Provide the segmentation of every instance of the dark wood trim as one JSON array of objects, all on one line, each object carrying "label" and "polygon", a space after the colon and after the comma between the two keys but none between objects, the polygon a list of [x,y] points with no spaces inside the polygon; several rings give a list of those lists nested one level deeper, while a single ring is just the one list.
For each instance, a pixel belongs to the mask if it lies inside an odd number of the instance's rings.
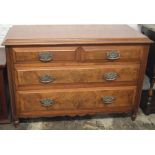
[{"label": "dark wood trim", "polygon": [[137,92],[135,100],[135,105],[133,109],[133,112],[131,117],[133,121],[134,121],[137,115],[138,110],[139,108],[141,96],[143,84],[145,71],[146,67],[148,54],[149,50],[149,46],[144,46],[143,55],[141,60],[141,64],[140,68],[141,68],[139,73],[139,77],[137,89]]},{"label": "dark wood trim", "polygon": [[3,108],[1,109],[0,118],[0,123],[10,123],[10,116],[9,111],[10,113],[9,99],[8,84],[7,73],[6,66],[6,65],[2,67],[4,68],[0,68],[0,105],[1,103],[0,108]]},{"label": "dark wood trim", "polygon": [[19,120],[16,108],[15,92],[15,82],[13,74],[14,68],[12,67],[14,67],[12,59],[12,54],[8,52],[10,52],[9,46],[8,48],[6,45],[5,50],[6,50],[7,66],[8,79],[9,83],[8,81],[10,93],[10,102],[11,106],[12,118],[13,121],[16,125],[16,122],[19,122]]},{"label": "dark wood trim", "polygon": [[4,68],[2,69],[0,69],[0,99],[2,111],[2,117],[0,114],[0,123],[1,121],[2,120],[7,118],[7,109],[6,105],[7,107],[6,102],[7,104],[6,99],[6,93],[4,85],[5,84],[4,77]]}]

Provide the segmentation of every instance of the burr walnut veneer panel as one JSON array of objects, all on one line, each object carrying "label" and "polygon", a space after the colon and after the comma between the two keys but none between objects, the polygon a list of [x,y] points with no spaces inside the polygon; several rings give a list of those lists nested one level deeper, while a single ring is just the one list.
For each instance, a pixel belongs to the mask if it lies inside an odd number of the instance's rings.
[{"label": "burr walnut veneer panel", "polygon": [[[68,83],[86,83],[91,82],[89,83],[98,82],[114,82],[121,81],[125,82],[134,81],[136,82],[138,78],[139,68],[140,64],[136,65],[131,64],[129,65],[124,65],[126,66],[120,65],[104,65],[106,66],[100,65],[78,66],[74,66],[56,67],[29,67],[17,67],[16,70],[17,86],[36,85],[42,85],[40,84],[46,85],[50,85],[59,83],[63,84]],[[117,74],[117,75],[116,79],[112,81],[106,79],[106,74],[111,73],[109,72],[113,72]],[[53,78],[48,82],[47,83],[41,80],[47,76],[49,76],[49,78]]]}]

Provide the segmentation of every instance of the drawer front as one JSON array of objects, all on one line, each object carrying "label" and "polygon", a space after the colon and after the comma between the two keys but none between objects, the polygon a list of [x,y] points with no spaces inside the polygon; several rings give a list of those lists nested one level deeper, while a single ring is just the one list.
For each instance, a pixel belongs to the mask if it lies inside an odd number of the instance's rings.
[{"label": "drawer front", "polygon": [[92,109],[92,110],[96,109],[105,110],[115,110],[116,108],[123,107],[131,107],[131,109],[134,103],[134,99],[136,90],[136,87],[132,86],[128,87],[115,87],[111,88],[107,87],[103,88],[99,87],[92,88],[88,88],[66,89],[59,89],[49,90],[43,91],[45,90],[21,91],[17,91],[17,99],[19,114],[25,113],[28,112],[38,112],[39,110],[40,114],[44,111],[49,112],[59,111],[76,110]]},{"label": "drawer front", "polygon": [[141,46],[83,46],[82,59],[82,61],[86,62],[97,61],[103,62],[103,61],[107,62],[111,62],[111,61],[115,62],[119,61],[118,62],[124,61],[126,62],[135,61],[140,61],[142,55],[143,47]]},{"label": "drawer front", "polygon": [[14,61],[16,63],[35,63],[54,62],[74,61],[89,62],[109,62],[113,61],[119,62],[123,61],[127,62],[134,61],[140,61],[142,55],[143,47],[141,46],[116,46],[110,45],[112,46],[81,46],[80,51],[79,48],[74,46],[54,47],[16,47],[12,48]]},{"label": "drawer front", "polygon": [[75,61],[76,59],[76,47],[19,47],[15,48],[12,48],[13,52],[13,56],[15,64],[16,63],[29,63],[33,62],[38,63],[52,62],[63,61]]},{"label": "drawer front", "polygon": [[126,66],[120,65],[100,65],[90,66],[92,65],[86,66],[75,66],[55,67],[44,67],[36,68],[16,67],[16,69],[17,85],[21,86],[32,85],[38,85],[42,84],[47,86],[51,84],[56,84],[75,83],[79,83],[100,82],[116,82],[114,81],[124,82],[128,81],[132,82],[136,82],[138,77],[139,69],[139,65],[137,64],[133,64],[135,65],[124,65]]}]

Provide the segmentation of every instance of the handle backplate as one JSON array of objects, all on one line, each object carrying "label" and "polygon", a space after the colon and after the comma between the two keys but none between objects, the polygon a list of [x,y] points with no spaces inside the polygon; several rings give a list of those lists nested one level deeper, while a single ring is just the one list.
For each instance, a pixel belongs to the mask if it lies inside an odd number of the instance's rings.
[{"label": "handle backplate", "polygon": [[106,72],[104,75],[104,79],[108,81],[113,81],[117,79],[118,75],[118,73],[114,72]]},{"label": "handle backplate", "polygon": [[114,102],[115,101],[115,97],[113,96],[104,96],[103,98],[102,96],[103,103],[106,104],[110,104]]},{"label": "handle backplate", "polygon": [[39,60],[43,62],[47,62],[52,61],[53,57],[52,53],[48,52],[42,52],[40,53],[39,54]]},{"label": "handle backplate", "polygon": [[116,60],[120,58],[120,54],[119,51],[115,50],[111,50],[113,51],[107,52],[106,56],[108,60]]},{"label": "handle backplate", "polygon": [[41,105],[45,107],[48,107],[52,105],[53,103],[54,105],[54,100],[49,98],[44,98],[40,100]]},{"label": "handle backplate", "polygon": [[40,82],[45,84],[53,82],[55,79],[55,78],[49,75],[44,75],[39,77]]}]

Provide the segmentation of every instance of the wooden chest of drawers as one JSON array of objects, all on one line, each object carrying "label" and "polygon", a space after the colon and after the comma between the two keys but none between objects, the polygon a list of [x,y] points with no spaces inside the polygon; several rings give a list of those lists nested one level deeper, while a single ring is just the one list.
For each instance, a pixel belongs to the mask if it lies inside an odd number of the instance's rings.
[{"label": "wooden chest of drawers", "polygon": [[54,25],[52,26],[15,26],[11,28],[4,42],[6,47],[9,81],[11,93],[11,99],[13,118],[15,123],[19,123],[19,118],[43,117],[56,116],[70,116],[103,113],[119,113],[124,112],[132,114],[132,119],[135,119],[139,104],[143,79],[147,59],[149,44],[152,42],[146,37],[127,26],[123,25]]}]

